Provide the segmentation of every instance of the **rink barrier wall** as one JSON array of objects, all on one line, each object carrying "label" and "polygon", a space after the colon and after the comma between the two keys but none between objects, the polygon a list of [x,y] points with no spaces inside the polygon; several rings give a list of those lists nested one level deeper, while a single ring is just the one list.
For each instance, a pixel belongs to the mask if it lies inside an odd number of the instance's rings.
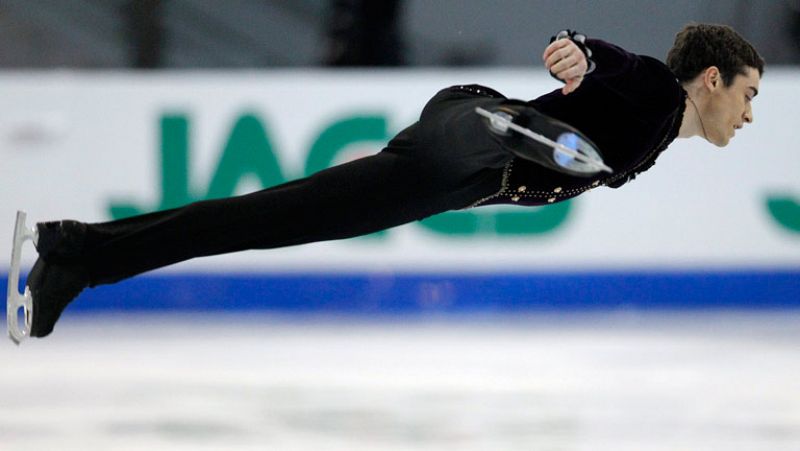
[{"label": "rink barrier wall", "polygon": [[800,309],[800,270],[759,270],[716,271],[544,273],[526,274],[354,274],[202,274],[192,273],[142,276],[115,284],[86,290],[70,308],[69,312],[204,311],[255,311],[300,314],[358,314],[497,313],[631,309]]}]

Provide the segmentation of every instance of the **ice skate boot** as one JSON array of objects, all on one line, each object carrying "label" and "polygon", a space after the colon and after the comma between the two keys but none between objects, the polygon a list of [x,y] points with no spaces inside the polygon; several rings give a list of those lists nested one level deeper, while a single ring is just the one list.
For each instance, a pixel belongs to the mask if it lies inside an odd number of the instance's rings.
[{"label": "ice skate boot", "polygon": [[602,171],[613,173],[612,169],[604,163],[599,150],[590,140],[579,131],[567,124],[545,115],[528,105],[509,103],[487,110],[480,107],[476,107],[476,113],[486,118],[486,126],[501,144],[518,157],[528,160],[557,171],[577,176],[590,177]]},{"label": "ice skate boot", "polygon": [[[9,275],[7,310],[10,338],[17,344],[27,336],[43,337],[51,333],[56,322],[65,308],[89,283],[87,272],[80,260],[85,232],[85,225],[75,221],[63,221],[40,223],[33,229],[25,227],[25,214],[19,211],[12,255],[12,270]],[[27,278],[25,293],[17,292],[19,273],[19,259],[22,243],[27,239],[32,239],[40,255]],[[18,317],[20,306],[24,311],[24,320],[22,326]]]}]

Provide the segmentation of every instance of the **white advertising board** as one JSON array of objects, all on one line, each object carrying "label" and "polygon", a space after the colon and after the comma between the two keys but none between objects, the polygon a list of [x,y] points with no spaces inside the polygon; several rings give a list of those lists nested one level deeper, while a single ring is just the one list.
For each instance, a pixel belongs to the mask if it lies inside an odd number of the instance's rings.
[{"label": "white advertising board", "polygon": [[[301,177],[325,162],[314,150],[335,145],[326,141],[334,129],[349,145],[339,147],[336,162],[379,150],[392,135],[415,120],[425,102],[441,88],[454,84],[477,83],[489,85],[510,97],[529,99],[558,87],[543,71],[486,71],[309,71],[137,73],[9,72],[0,74],[0,181],[0,255],[9,255],[15,210],[27,210],[29,222],[65,218],[105,222],[117,214],[146,211],[213,196],[249,192],[277,182]],[[739,131],[729,146],[721,150],[698,138],[676,141],[652,169],[621,189],[600,188],[559,207],[564,219],[546,230],[498,231],[489,227],[461,234],[415,222],[379,236],[266,251],[253,251],[187,262],[171,269],[214,271],[372,270],[385,271],[507,271],[585,269],[799,267],[800,255],[800,71],[776,70],[766,73],[754,106],[754,123]],[[244,166],[222,167],[221,158],[225,152],[240,152],[262,165],[260,172]],[[469,212],[489,216],[502,207],[482,207]],[[508,206],[505,210],[524,213],[527,208]],[[26,253],[25,264],[32,264],[32,252]]]}]

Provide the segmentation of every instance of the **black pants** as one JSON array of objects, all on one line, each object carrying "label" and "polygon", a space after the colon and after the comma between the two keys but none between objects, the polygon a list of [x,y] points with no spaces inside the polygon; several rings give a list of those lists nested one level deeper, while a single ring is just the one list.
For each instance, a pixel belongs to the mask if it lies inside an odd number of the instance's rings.
[{"label": "black pants", "polygon": [[265,249],[359,236],[414,221],[445,211],[464,208],[481,198],[492,194],[500,188],[503,165],[512,158],[489,134],[480,117],[474,113],[475,106],[491,107],[504,101],[449,87],[440,92],[425,107],[419,121],[400,133],[378,154],[327,169],[308,177],[249,194],[230,198],[197,202],[182,207],[109,222],[88,224],[85,245],[85,259],[92,286],[114,282],[151,270],[197,257],[221,254],[251,249]]}]

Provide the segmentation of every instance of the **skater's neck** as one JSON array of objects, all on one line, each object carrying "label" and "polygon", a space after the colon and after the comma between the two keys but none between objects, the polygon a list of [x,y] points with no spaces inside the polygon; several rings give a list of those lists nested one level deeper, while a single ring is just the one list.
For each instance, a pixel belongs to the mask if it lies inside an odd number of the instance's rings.
[{"label": "skater's neck", "polygon": [[685,99],[686,105],[681,125],[678,136],[680,138],[690,138],[696,136],[702,137],[707,139],[707,135],[703,121],[702,108],[702,91],[691,83],[687,83],[682,86],[687,94]]}]

